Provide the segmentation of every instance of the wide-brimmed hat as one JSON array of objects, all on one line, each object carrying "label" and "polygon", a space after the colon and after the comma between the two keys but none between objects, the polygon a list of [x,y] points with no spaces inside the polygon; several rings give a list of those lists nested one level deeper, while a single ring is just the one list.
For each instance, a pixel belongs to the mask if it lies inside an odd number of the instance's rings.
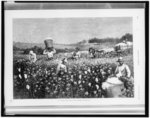
[{"label": "wide-brimmed hat", "polygon": [[118,62],[123,62],[123,58],[121,57],[119,57],[117,61]]}]

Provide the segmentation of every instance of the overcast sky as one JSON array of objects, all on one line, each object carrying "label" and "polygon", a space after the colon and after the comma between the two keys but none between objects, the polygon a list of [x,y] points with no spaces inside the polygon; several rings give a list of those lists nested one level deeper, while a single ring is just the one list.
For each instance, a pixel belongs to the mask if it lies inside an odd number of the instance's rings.
[{"label": "overcast sky", "polygon": [[108,17],[106,18],[59,18],[39,19],[14,19],[13,22],[13,41],[17,42],[36,43],[43,43],[46,37],[52,37],[54,42],[57,43],[66,44],[75,43],[83,40],[87,40],[94,37],[101,38],[113,37],[114,38],[119,38],[123,35],[127,33],[132,33],[132,18],[130,17],[120,17],[112,18]]}]

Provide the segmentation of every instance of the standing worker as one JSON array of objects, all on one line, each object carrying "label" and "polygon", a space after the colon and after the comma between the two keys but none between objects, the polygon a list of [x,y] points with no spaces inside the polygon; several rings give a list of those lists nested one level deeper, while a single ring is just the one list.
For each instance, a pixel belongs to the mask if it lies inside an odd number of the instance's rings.
[{"label": "standing worker", "polygon": [[56,52],[56,50],[52,47],[50,48],[48,48],[43,51],[43,54],[47,55],[48,60],[52,60],[54,55]]},{"label": "standing worker", "polygon": [[72,53],[72,58],[75,59],[79,59],[81,54],[80,55],[79,48],[75,48],[77,49]]},{"label": "standing worker", "polygon": [[64,56],[67,58],[69,54],[69,51],[66,47],[65,51]]},{"label": "standing worker", "polygon": [[43,54],[47,55],[48,60],[52,60],[54,55],[56,52],[56,51],[53,46],[53,41],[51,37],[47,37],[45,41],[44,39],[45,47],[45,51],[44,49]]},{"label": "standing worker", "polygon": [[57,67],[56,73],[58,76],[61,71],[62,71],[66,73],[67,72],[67,68],[66,63],[67,65],[67,59],[65,58],[63,58],[60,63],[59,63]]},{"label": "standing worker", "polygon": [[96,57],[96,53],[95,49],[91,48],[89,48],[89,54],[90,58],[95,58]]},{"label": "standing worker", "polygon": [[36,56],[36,54],[31,50],[29,53],[29,60],[31,63],[35,63],[37,59]]}]

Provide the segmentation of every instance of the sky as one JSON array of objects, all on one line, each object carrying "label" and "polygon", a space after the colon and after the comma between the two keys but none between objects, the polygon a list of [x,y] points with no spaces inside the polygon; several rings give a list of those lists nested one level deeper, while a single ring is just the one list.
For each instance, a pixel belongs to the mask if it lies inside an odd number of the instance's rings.
[{"label": "sky", "polygon": [[44,19],[36,18],[37,19],[25,18],[13,19],[13,41],[17,42],[32,43],[44,43],[44,41],[47,37],[51,37],[53,39],[54,43],[65,44],[69,44],[76,43],[83,40],[88,40],[95,37],[98,38],[108,38],[106,37],[115,38],[119,38],[123,36],[123,35],[127,33],[131,33],[132,35],[132,18],[130,17],[104,17],[100,18],[42,18]]}]

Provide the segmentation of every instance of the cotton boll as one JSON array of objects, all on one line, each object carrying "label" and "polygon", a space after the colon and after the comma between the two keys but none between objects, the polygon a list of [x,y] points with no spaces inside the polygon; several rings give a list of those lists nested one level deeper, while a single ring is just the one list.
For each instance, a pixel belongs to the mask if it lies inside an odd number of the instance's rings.
[{"label": "cotton boll", "polygon": [[61,79],[62,78],[58,78],[59,82]]},{"label": "cotton boll", "polygon": [[82,77],[82,75],[79,75],[79,79],[83,78]]},{"label": "cotton boll", "polygon": [[24,74],[24,78],[27,79],[27,74]]},{"label": "cotton boll", "polygon": [[55,89],[54,94],[58,93]]},{"label": "cotton boll", "polygon": [[83,72],[86,74],[87,74],[87,71]]},{"label": "cotton boll", "polygon": [[98,78],[95,78],[95,81],[98,82]]},{"label": "cotton boll", "polygon": [[30,87],[29,85],[28,85],[26,85],[26,89],[28,89],[29,91]]},{"label": "cotton boll", "polygon": [[81,82],[84,84],[85,82],[86,81]]},{"label": "cotton boll", "polygon": [[21,73],[20,75],[19,73],[19,78],[22,79]]},{"label": "cotton boll", "polygon": [[85,93],[85,95],[88,95],[89,94],[87,90]]},{"label": "cotton boll", "polygon": [[48,72],[46,69],[45,71],[46,75]]},{"label": "cotton boll", "polygon": [[48,86],[44,89],[49,90],[49,87]]},{"label": "cotton boll", "polygon": [[21,72],[21,68],[18,68],[18,71]]},{"label": "cotton boll", "polygon": [[71,75],[71,78],[73,78],[73,75]]},{"label": "cotton boll", "polygon": [[96,85],[97,91],[99,89],[99,85]]},{"label": "cotton boll", "polygon": [[96,92],[98,91],[94,91],[94,94],[98,93]]},{"label": "cotton boll", "polygon": [[67,86],[66,90],[69,91],[69,88]]},{"label": "cotton boll", "polygon": [[87,71],[90,73],[91,71],[91,69],[89,67]]},{"label": "cotton boll", "polygon": [[75,85],[77,85],[77,82],[74,82]]},{"label": "cotton boll", "polygon": [[89,83],[88,86],[91,86],[91,83]]},{"label": "cotton boll", "polygon": [[82,82],[79,80],[78,83],[79,84]]}]

